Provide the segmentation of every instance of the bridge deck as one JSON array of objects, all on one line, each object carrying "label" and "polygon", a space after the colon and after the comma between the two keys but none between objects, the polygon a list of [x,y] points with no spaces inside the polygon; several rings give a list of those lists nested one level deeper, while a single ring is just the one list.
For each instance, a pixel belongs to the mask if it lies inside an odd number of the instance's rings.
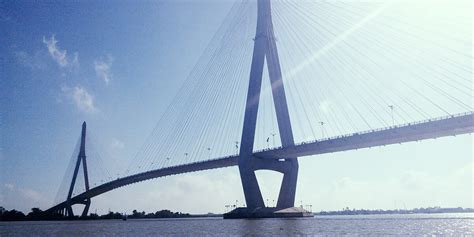
[{"label": "bridge deck", "polygon": [[[379,146],[408,142],[447,136],[452,136],[474,132],[474,113],[471,112],[462,114],[398,126],[390,127],[382,129],[356,133],[338,137],[298,144],[291,147],[280,147],[268,150],[258,151],[254,153],[256,157],[267,159],[280,159],[290,157],[298,157],[358,149]],[[211,169],[234,166],[238,164],[238,155],[226,157],[153,170],[117,179],[93,188],[72,198],[70,202],[72,204],[82,203],[85,200],[123,186],[142,181],[165,176]],[[66,200],[47,210],[52,211],[59,210],[67,206]]]},{"label": "bridge deck", "polygon": [[[114,180],[95,187],[72,198],[71,197],[70,203],[73,204],[81,203],[85,200],[99,195],[112,190],[134,183],[156,178],[178,174],[186,173],[225,167],[233,166],[237,165],[238,160],[238,156],[235,155],[222,158],[204,161],[169,167],[158,169],[136,174]],[[66,200],[45,211],[52,211],[61,209],[67,206]]]},{"label": "bridge deck", "polygon": [[276,159],[291,157],[298,157],[358,149],[422,140],[448,136],[452,136],[474,132],[474,112],[456,115],[423,121],[368,131],[355,133],[347,135],[297,144],[293,147],[280,147],[269,150],[256,151],[255,156],[263,158]]}]

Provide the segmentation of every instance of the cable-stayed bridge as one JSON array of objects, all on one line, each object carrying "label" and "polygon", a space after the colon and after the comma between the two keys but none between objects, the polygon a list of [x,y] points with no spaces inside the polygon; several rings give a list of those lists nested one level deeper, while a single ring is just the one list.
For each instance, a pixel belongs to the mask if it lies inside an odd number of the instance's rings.
[{"label": "cable-stayed bridge", "polygon": [[[472,17],[466,9],[470,1],[456,3],[420,1],[416,3],[397,1],[357,3],[344,1],[325,2],[317,1],[280,1],[258,0],[238,2],[234,5],[180,90],[127,170],[120,177],[112,178],[110,172],[102,179],[91,173],[91,169],[104,166],[89,153],[85,125],[59,193],[58,203],[47,211],[73,215],[72,205],[84,204],[85,208],[82,214],[86,216],[92,197],[129,184],[160,177],[238,165],[248,210],[265,207],[255,174],[255,170],[266,169],[284,173],[277,208],[285,208],[294,206],[298,169],[298,157],[373,147],[469,133],[474,132],[474,118],[472,102]],[[420,11],[429,6],[431,11]]]}]

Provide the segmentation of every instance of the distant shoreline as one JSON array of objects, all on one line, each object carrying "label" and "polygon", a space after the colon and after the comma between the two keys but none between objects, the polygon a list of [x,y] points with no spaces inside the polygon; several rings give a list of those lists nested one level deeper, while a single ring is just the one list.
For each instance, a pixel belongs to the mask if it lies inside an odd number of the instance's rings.
[{"label": "distant shoreline", "polygon": [[[474,210],[468,210],[470,211],[463,210],[465,211],[441,212],[402,212],[380,213],[342,213],[342,211],[335,211],[320,213],[322,212],[314,212],[312,213],[316,216],[359,216],[364,215],[368,216],[373,215],[402,215],[423,214],[451,214],[470,213],[474,213]],[[195,215],[191,214],[190,216],[181,218],[210,218],[221,217],[224,215],[222,214],[214,214],[210,215],[202,214]]]},{"label": "distant shoreline", "polygon": [[344,215],[348,216],[353,215],[365,215],[388,214],[432,214],[455,213],[474,213],[474,208],[463,208],[459,207],[455,208],[428,207],[428,208],[401,209],[391,210],[372,210],[358,209],[360,210],[346,208],[340,211],[328,211],[314,212],[314,215],[320,216],[331,215]]},{"label": "distant shoreline", "polygon": [[[113,220],[122,219],[126,220],[153,219],[171,219],[194,218],[214,218],[223,217],[223,214],[216,214],[212,213],[204,214],[193,214],[177,212],[172,212],[168,210],[163,210],[152,213],[138,212],[134,209],[133,214],[129,215],[117,212],[111,212],[100,216],[94,213],[89,214],[87,217],[82,217],[76,216],[72,217],[68,217],[56,214],[53,215],[42,212],[39,208],[32,208],[32,212],[25,215],[21,212],[14,210],[7,211],[6,209],[1,209],[0,217],[0,221],[27,221],[70,220]],[[346,208],[339,211],[328,211],[312,212],[316,216],[340,216],[373,215],[422,214],[436,214],[459,213],[474,213],[474,208],[451,208],[429,207],[427,208],[404,209],[390,210],[372,210],[358,209],[360,210]]]}]

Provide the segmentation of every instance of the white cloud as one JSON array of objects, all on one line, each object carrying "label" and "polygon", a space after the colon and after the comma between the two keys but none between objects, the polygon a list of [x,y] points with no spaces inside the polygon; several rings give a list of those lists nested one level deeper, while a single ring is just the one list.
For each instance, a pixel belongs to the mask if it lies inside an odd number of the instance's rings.
[{"label": "white cloud", "polygon": [[77,86],[73,88],[63,87],[62,90],[65,94],[66,92],[66,96],[69,97],[80,111],[88,113],[93,113],[98,111],[98,110],[95,105],[94,98],[84,87],[80,86]]},{"label": "white cloud", "polygon": [[68,58],[66,50],[61,50],[58,45],[58,41],[56,40],[55,35],[52,35],[50,39],[45,39],[47,38],[43,37],[43,42],[46,46],[50,55],[58,64],[61,68],[69,67],[73,68],[79,66],[79,63],[77,51],[74,55],[74,57],[72,60]]},{"label": "white cloud", "polygon": [[49,40],[47,40],[44,36],[43,39],[43,43],[45,43],[52,58],[62,67],[68,66],[67,65],[68,63],[66,55],[67,55],[67,51],[65,50],[60,50],[57,44],[58,41],[56,40],[54,35],[53,34]]},{"label": "white cloud", "polygon": [[112,139],[111,148],[114,150],[120,150],[124,148],[125,146],[123,142],[115,138]]},{"label": "white cloud", "polygon": [[73,90],[73,99],[77,107],[81,110],[85,112],[93,112],[97,111],[97,110],[94,104],[94,98],[82,87],[75,87]]},{"label": "white cloud", "polygon": [[94,67],[97,77],[101,79],[105,82],[105,83],[107,86],[112,78],[111,68],[113,61],[113,57],[110,56],[110,54],[107,58],[107,60],[96,60],[94,63]]}]

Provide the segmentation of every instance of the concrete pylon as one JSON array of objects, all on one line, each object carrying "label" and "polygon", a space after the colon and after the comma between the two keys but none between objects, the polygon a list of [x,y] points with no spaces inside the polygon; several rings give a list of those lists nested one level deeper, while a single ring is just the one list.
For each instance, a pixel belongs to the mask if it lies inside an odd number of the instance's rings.
[{"label": "concrete pylon", "polygon": [[[72,209],[72,205],[76,203],[71,202],[72,195],[75,185],[77,177],[81,163],[82,163],[82,166],[84,174],[84,178],[85,188],[87,192],[89,189],[89,184],[87,167],[86,154],[86,122],[84,121],[82,125],[81,137],[81,141],[80,148],[75,167],[73,175],[68,193],[67,200],[66,215],[71,217],[75,215],[74,214]],[[90,199],[87,199],[80,203],[85,205],[85,206],[81,216],[87,216],[88,211],[91,203]]]},{"label": "concrete pylon", "polygon": [[267,60],[267,64],[272,90],[273,99],[282,146],[294,146],[294,141],[285,92],[274,33],[271,12],[271,5],[270,0],[258,0],[258,12],[256,33],[254,41],[254,47],[246,105],[240,151],[239,164],[239,169],[245,197],[248,210],[264,207],[264,203],[255,173],[256,170],[264,169],[271,170],[283,173],[284,175],[280,190],[277,204],[277,208],[286,208],[293,207],[295,199],[298,170],[298,162],[296,157],[287,157],[291,159],[277,160],[266,160],[253,156],[253,152],[257,117],[265,59]]}]

